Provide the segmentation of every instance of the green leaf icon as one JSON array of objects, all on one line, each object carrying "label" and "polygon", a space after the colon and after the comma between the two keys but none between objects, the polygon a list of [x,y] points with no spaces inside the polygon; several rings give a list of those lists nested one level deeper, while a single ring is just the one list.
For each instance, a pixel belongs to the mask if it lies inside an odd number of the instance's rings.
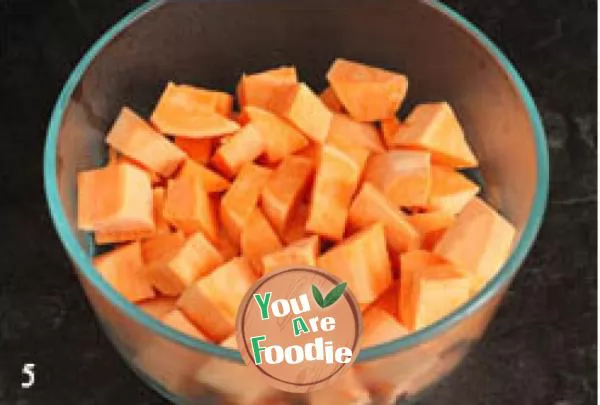
[{"label": "green leaf icon", "polygon": [[323,308],[333,305],[343,294],[348,283],[344,282],[335,287],[328,293],[323,302]]},{"label": "green leaf icon", "polygon": [[324,307],[324,300],[322,295],[319,289],[314,285],[312,285],[312,293],[315,300],[318,305],[322,308]]}]

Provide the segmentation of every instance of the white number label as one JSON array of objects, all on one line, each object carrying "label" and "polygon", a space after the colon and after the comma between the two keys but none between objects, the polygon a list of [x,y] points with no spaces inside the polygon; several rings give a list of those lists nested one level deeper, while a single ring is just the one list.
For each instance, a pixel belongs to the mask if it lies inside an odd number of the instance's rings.
[{"label": "white number label", "polygon": [[27,363],[23,365],[22,373],[26,379],[27,380],[21,383],[21,387],[24,389],[28,389],[34,385],[35,381],[35,375],[34,370],[35,364],[33,363]]}]

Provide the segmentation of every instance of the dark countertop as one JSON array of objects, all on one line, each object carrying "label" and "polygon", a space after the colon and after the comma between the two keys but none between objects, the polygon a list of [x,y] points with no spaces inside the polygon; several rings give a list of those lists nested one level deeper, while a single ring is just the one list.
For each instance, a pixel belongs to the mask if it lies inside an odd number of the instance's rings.
[{"label": "dark countertop", "polygon": [[[428,394],[419,404],[536,404],[575,405],[596,403],[597,332],[596,328],[597,278],[597,199],[596,2],[592,0],[507,0],[500,2],[473,0],[447,1],[493,37],[521,71],[541,110],[549,136],[552,167],[551,194],[546,218],[537,243],[511,288],[487,334],[459,369]],[[0,247],[0,405],[140,404],[161,404],[166,403],[132,374],[100,331],[49,221],[41,181],[41,158],[47,120],[56,97],[66,77],[88,46],[110,25],[141,1],[75,0],[0,0],[0,92],[3,101],[0,110],[0,177],[3,237]],[[36,362],[37,383],[27,392],[20,388],[22,364]]]}]

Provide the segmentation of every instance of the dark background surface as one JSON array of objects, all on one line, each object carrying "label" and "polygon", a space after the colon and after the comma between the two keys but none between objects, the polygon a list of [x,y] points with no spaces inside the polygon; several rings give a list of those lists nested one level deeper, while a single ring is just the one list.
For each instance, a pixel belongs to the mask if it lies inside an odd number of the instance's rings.
[{"label": "dark background surface", "polygon": [[[596,1],[588,0],[505,0],[498,2],[475,0],[446,1],[483,29],[507,54],[522,73],[540,107],[549,137],[552,169],[552,183],[547,215],[536,245],[516,279],[487,334],[459,369],[423,398],[420,404],[540,404],[573,405],[596,403],[597,211]],[[161,404],[166,403],[134,376],[101,333],[51,225],[43,195],[41,160],[47,120],[61,86],[88,46],[108,27],[141,1],[121,0],[0,0],[0,195],[2,236],[0,244],[0,405],[139,404]],[[22,365],[36,362],[36,383],[28,392],[20,388]]]}]

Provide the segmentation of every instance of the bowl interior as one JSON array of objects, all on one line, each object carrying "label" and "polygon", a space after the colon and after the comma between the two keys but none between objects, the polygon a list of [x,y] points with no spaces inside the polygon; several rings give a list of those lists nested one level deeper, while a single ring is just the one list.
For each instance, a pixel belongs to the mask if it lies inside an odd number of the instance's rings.
[{"label": "bowl interior", "polygon": [[[496,278],[465,306],[432,326],[408,337],[361,352],[361,358],[371,358],[415,344],[436,334],[482,304],[509,281],[529,249],[540,224],[547,194],[548,172],[545,138],[536,108],[519,76],[499,50],[474,27],[448,8],[436,2],[346,0],[346,8],[331,0],[309,0],[301,2],[227,0],[186,2],[151,2],[131,13],[109,31],[93,46],[73,73],[60,96],[51,120],[45,154],[45,184],[52,217],[70,256],[86,277],[128,314],[159,333],[201,350],[210,346],[162,326],[117,295],[93,270],[88,256],[95,250],[90,237],[76,230],[76,173],[100,165],[107,158],[103,137],[122,106],[127,105],[147,117],[167,80],[233,92],[240,75],[282,65],[296,65],[303,81],[319,92],[325,85],[325,72],[335,57],[344,57],[406,73],[409,79],[409,93],[400,115],[419,102],[446,100],[452,104],[481,163],[480,174],[483,180],[485,197],[518,228],[519,234],[511,258]],[[218,353],[237,358],[233,351],[224,349]]]}]

